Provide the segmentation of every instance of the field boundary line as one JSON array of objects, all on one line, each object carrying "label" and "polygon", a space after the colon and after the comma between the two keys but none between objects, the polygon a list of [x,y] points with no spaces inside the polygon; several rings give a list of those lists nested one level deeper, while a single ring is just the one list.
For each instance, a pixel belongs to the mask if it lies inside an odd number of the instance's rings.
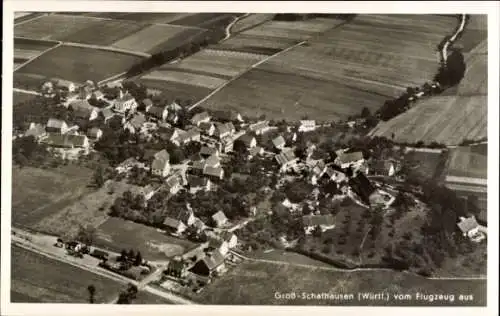
[{"label": "field boundary line", "polygon": [[308,41],[304,40],[287,48],[267,57],[256,63],[252,65],[236,76],[227,81],[222,85],[214,90],[202,99],[193,105],[188,108],[188,112],[192,110],[211,97],[232,82],[241,77],[249,71],[272,58],[277,56],[294,48],[298,46],[302,45]]},{"label": "field boundary line", "polygon": [[148,58],[151,57],[151,54],[143,53],[143,52],[127,50],[113,47],[111,46],[104,46],[88,44],[69,42],[62,42],[62,45],[73,47],[78,47],[94,49],[107,51],[112,52],[121,53],[135,56]]},{"label": "field boundary line", "polygon": [[[35,60],[46,53],[62,45],[62,44],[59,40],[58,43],[55,45],[41,52],[41,53],[34,57],[30,59],[18,66],[14,69],[14,72],[23,67],[29,63]],[[24,39],[30,39],[32,38],[20,37],[15,37],[14,39],[15,41],[15,38]]]},{"label": "field boundary line", "polygon": [[20,21],[17,23],[16,23],[14,18],[14,27],[15,29],[15,26],[21,25],[28,22],[33,21],[37,19],[41,19],[39,18],[50,15],[50,13],[44,13],[44,14],[36,16],[32,18],[30,18],[26,20]]}]

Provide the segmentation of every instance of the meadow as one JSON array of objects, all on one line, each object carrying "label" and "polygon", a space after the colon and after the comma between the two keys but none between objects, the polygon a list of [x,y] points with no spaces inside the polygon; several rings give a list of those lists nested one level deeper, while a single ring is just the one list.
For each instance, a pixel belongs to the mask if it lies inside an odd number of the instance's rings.
[{"label": "meadow", "polygon": [[46,50],[57,45],[57,42],[51,41],[44,41],[32,39],[18,38],[14,38],[14,58],[31,59],[36,57],[42,53]]},{"label": "meadow", "polygon": [[450,155],[447,166],[447,175],[452,176],[485,179],[487,178],[487,144],[480,144],[482,145],[456,147],[450,151]]},{"label": "meadow", "polygon": [[11,246],[11,301],[15,303],[88,303],[89,294],[87,288],[91,283],[96,287],[95,299],[96,303],[106,303],[111,300],[123,289],[124,285],[120,283],[65,263],[60,262],[35,253],[16,246]]}]

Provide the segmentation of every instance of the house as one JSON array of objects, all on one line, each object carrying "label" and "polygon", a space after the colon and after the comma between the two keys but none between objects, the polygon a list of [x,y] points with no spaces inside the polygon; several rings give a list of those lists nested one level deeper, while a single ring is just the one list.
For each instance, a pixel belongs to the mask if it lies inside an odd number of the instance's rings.
[{"label": "house", "polygon": [[311,234],[314,230],[315,228],[319,227],[322,233],[335,227],[334,221],[334,217],[330,214],[327,215],[307,215],[302,217],[303,225],[305,234]]},{"label": "house", "polygon": [[364,161],[363,153],[359,151],[349,153],[343,152],[336,152],[337,156],[337,157],[334,162],[336,164],[342,168],[345,169],[349,167],[350,166],[357,166],[361,165]]},{"label": "house", "polygon": [[256,146],[257,144],[256,138],[253,136],[249,134],[245,134],[241,136],[237,139],[237,140],[241,142],[245,145],[246,148],[252,148]]},{"label": "house", "polygon": [[151,170],[152,174],[158,176],[162,177],[166,177],[169,174],[170,170],[170,157],[167,151],[165,150],[161,150],[154,155],[154,159],[151,166]]},{"label": "house", "polygon": [[31,122],[29,128],[25,133],[24,136],[32,136],[36,138],[37,139],[46,135],[46,130],[44,125],[43,124],[35,123]]},{"label": "house", "polygon": [[131,169],[135,166],[139,168],[143,168],[146,166],[142,163],[138,162],[135,158],[131,157],[132,158],[129,158],[120,163],[115,169],[118,173],[121,173],[129,171]]},{"label": "house", "polygon": [[224,225],[228,222],[228,220],[224,213],[222,211],[218,211],[211,217],[216,227],[220,227]]},{"label": "house", "polygon": [[264,149],[262,147],[258,146],[248,149],[248,152],[247,159],[253,159],[255,157],[260,156],[264,153]]},{"label": "house", "polygon": [[100,128],[96,127],[93,127],[87,131],[87,136],[92,139],[97,140],[98,140],[102,137],[103,133],[103,132]]},{"label": "house", "polygon": [[224,256],[217,251],[214,251],[210,256],[206,256],[202,259],[195,263],[195,265],[189,270],[193,273],[205,277],[211,277],[215,276],[219,274],[224,270],[225,266],[224,260]]},{"label": "house", "polygon": [[203,170],[203,174],[212,178],[222,180],[224,176],[224,171],[220,166],[218,167],[214,167],[206,166],[206,164]]},{"label": "house", "polygon": [[233,151],[234,147],[234,142],[233,137],[229,136],[225,137],[220,140],[220,148],[223,153],[228,153]]},{"label": "house", "polygon": [[78,148],[89,149],[89,142],[87,136],[83,135],[60,134],[54,133],[48,133],[46,137],[41,140],[41,142],[50,146],[56,147],[67,148]]},{"label": "house", "polygon": [[166,179],[166,187],[167,191],[171,194],[175,194],[182,188],[180,179],[179,178],[177,175],[173,175]]},{"label": "house", "polygon": [[244,121],[240,113],[237,112],[233,110],[218,110],[213,112],[213,113],[214,118],[218,118],[216,119],[222,121],[237,122],[242,122]]},{"label": "house", "polygon": [[173,233],[178,235],[179,234],[183,233],[187,228],[187,226],[181,221],[177,219],[170,217],[166,217],[163,223],[163,226],[173,232]]},{"label": "house", "polygon": [[471,240],[475,242],[479,242],[486,238],[486,228],[478,224],[476,220],[475,215],[467,218],[463,217],[460,217],[460,220],[457,225],[463,234],[464,237],[468,237]]},{"label": "house", "polygon": [[167,122],[171,123],[172,124],[177,124],[177,123],[179,119],[179,115],[175,112],[169,112],[167,116]]},{"label": "house", "polygon": [[211,182],[208,178],[195,176],[196,175],[188,175],[188,184],[189,190],[191,194],[195,194],[199,191],[209,191],[211,188]]},{"label": "house", "polygon": [[73,82],[65,80],[58,80],[57,83],[57,87],[61,88],[68,91],[70,93],[74,93],[76,90],[76,86]]},{"label": "house", "polygon": [[275,155],[275,159],[278,163],[280,166],[280,172],[285,172],[296,165],[298,159],[295,155],[294,150],[290,148],[286,148],[279,154]]},{"label": "house", "polygon": [[104,123],[107,123],[113,116],[114,118],[115,113],[109,108],[105,108],[100,111],[101,118],[102,117],[104,119]]},{"label": "house", "polygon": [[314,131],[316,128],[316,122],[313,120],[301,120],[300,123],[300,125],[298,129],[299,132],[307,132]]},{"label": "house", "polygon": [[210,120],[210,116],[207,111],[206,113],[204,110],[204,112],[198,113],[194,115],[193,116],[190,121],[193,125],[198,126],[202,123],[205,122],[209,122]]},{"label": "house", "polygon": [[205,161],[203,160],[194,160],[191,167],[191,173],[197,175],[202,175],[204,171],[205,167]]},{"label": "house", "polygon": [[[149,109],[154,105],[152,100],[148,98],[144,99],[143,98],[142,102],[141,102],[144,107],[145,111],[148,112],[149,112]],[[167,111],[168,113],[168,110]]]},{"label": "house", "polygon": [[74,116],[77,118],[91,121],[97,119],[99,116],[100,109],[93,107],[91,108],[78,108],[74,110]]},{"label": "house", "polygon": [[285,198],[281,204],[284,207],[289,211],[292,212],[298,211],[300,206],[298,203],[293,203],[287,198]]},{"label": "house", "polygon": [[395,173],[395,167],[393,163],[389,161],[379,160],[378,160],[369,164],[367,168],[367,174],[375,176],[393,176]]},{"label": "house", "polygon": [[147,201],[153,197],[156,192],[160,189],[160,185],[156,184],[149,184],[145,186],[141,188],[140,187],[139,193],[143,196],[145,201]]},{"label": "house", "polygon": [[91,97],[92,98],[97,100],[101,100],[104,99],[104,94],[103,92],[99,90],[96,90],[92,92]]},{"label": "house", "polygon": [[230,130],[226,124],[222,123],[215,123],[215,131],[214,135],[220,139],[228,136],[231,134]]},{"label": "house", "polygon": [[61,120],[53,118],[49,118],[45,129],[47,133],[56,133],[65,134],[69,127],[63,120]]},{"label": "house", "polygon": [[176,256],[171,260],[170,260],[166,270],[165,269],[164,274],[178,278],[182,278],[186,277],[187,273],[186,266],[185,262],[183,261],[181,257]]},{"label": "house", "polygon": [[318,160],[314,166],[315,167],[312,167],[310,175],[310,182],[314,185],[316,185],[318,181],[325,173],[327,169],[327,167],[323,160]]},{"label": "house", "polygon": [[174,128],[169,130],[160,132],[160,138],[163,140],[167,140],[173,143],[178,146],[180,146],[181,136],[185,134],[187,132],[183,130],[178,128]]},{"label": "house", "polygon": [[216,168],[220,167],[220,158],[217,154],[213,154],[205,160],[205,166],[207,167]]},{"label": "house", "polygon": [[136,109],[138,105],[134,97],[127,92],[125,95],[121,89],[120,92],[119,97],[114,100],[113,103],[113,108],[116,112],[120,113],[124,113],[128,111],[133,113]]},{"label": "house", "polygon": [[365,175],[364,173],[358,172],[355,175],[349,179],[349,184],[351,188],[366,204],[370,204],[370,196],[374,193],[376,189],[375,188],[368,179]]},{"label": "house", "polygon": [[217,149],[217,148],[205,146],[203,146],[200,150],[200,152],[199,153],[201,157],[205,159],[213,155],[218,156],[219,156],[219,152]]},{"label": "house", "polygon": [[174,112],[175,113],[180,111],[184,108],[174,101],[172,103],[167,106],[167,107],[170,112]]},{"label": "house", "polygon": [[325,171],[324,176],[328,179],[337,183],[340,183],[348,180],[348,178],[344,172],[338,168],[335,168],[335,166],[328,166]]},{"label": "house", "polygon": [[90,254],[91,256],[105,261],[108,260],[109,256],[109,253],[106,252],[98,249],[94,249]]},{"label": "house", "polygon": [[166,107],[154,106],[150,106],[147,112],[147,113],[153,117],[159,120],[164,121],[167,119],[168,115],[168,111]]},{"label": "house", "polygon": [[280,135],[272,140],[273,145],[277,150],[281,150],[285,147],[286,143],[286,142],[283,136]]},{"label": "house", "polygon": [[177,218],[179,220],[186,224],[187,226],[191,226],[195,224],[196,218],[194,215],[193,211],[189,205],[188,203],[187,205],[187,209],[180,212]]},{"label": "house", "polygon": [[259,121],[259,122],[252,124],[249,125],[249,130],[257,135],[259,135],[263,134],[269,130],[270,128],[268,124],[270,123],[267,121]]},{"label": "house", "polygon": [[180,134],[177,141],[180,143],[178,144],[186,144],[190,142],[199,142],[201,138],[201,134],[200,133],[197,129],[193,128],[192,128]]},{"label": "house", "polygon": [[213,136],[215,132],[215,128],[216,129],[214,124],[210,122],[203,122],[201,123],[200,123],[199,127],[202,133],[208,136]]},{"label": "house", "polygon": [[208,247],[213,250],[218,251],[221,255],[226,256],[229,251],[229,247],[228,243],[220,238],[210,238]]},{"label": "house", "polygon": [[133,133],[138,133],[141,129],[143,125],[146,121],[146,117],[142,113],[138,113],[132,117],[129,121],[124,124],[124,129],[128,129],[130,133],[135,134]]},{"label": "house", "polygon": [[232,249],[236,247],[238,243],[238,239],[236,235],[234,233],[226,231],[224,231],[221,235],[222,241],[223,239],[226,243],[227,242],[229,249]]}]

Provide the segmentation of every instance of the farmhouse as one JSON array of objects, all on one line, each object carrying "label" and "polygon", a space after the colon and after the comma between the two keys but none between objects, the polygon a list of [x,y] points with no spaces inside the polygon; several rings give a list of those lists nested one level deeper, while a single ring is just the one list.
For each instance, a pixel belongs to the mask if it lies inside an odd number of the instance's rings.
[{"label": "farmhouse", "polygon": [[87,136],[91,139],[95,140],[99,140],[102,136],[103,135],[103,131],[99,128],[97,127],[93,127],[87,131]]},{"label": "farmhouse", "polygon": [[174,233],[176,234],[180,234],[184,232],[187,228],[187,226],[181,221],[177,219],[170,217],[166,217],[163,223],[163,225]]},{"label": "farmhouse", "polygon": [[371,175],[378,176],[393,176],[395,173],[395,167],[393,163],[389,161],[377,160],[378,161],[374,161],[367,167],[367,171],[366,173]]},{"label": "farmhouse", "polygon": [[213,155],[218,156],[219,156],[219,152],[216,148],[212,147],[204,146],[200,149],[200,151],[199,153],[202,158],[207,158]]},{"label": "farmhouse", "polygon": [[275,156],[275,160],[277,161],[280,166],[280,172],[285,172],[292,168],[297,164],[298,158],[296,157],[293,149],[289,148],[285,149],[285,147],[282,152],[283,153],[278,154]]},{"label": "farmhouse", "polygon": [[178,142],[181,144],[186,144],[190,142],[199,142],[201,138],[201,134],[200,133],[197,129],[192,128],[180,134],[178,138]]},{"label": "farmhouse", "polygon": [[41,142],[53,147],[72,148],[78,148],[89,149],[89,142],[87,136],[83,135],[60,134],[52,133],[48,133],[47,137],[43,138]]},{"label": "farmhouse", "polygon": [[259,121],[259,122],[252,124],[250,124],[249,129],[250,131],[255,133],[256,135],[260,135],[266,133],[270,128],[268,124],[270,123],[267,121]]},{"label": "farmhouse", "polygon": [[204,123],[200,123],[199,127],[201,131],[204,135],[211,136],[213,136],[215,132],[215,126],[213,123],[209,122],[202,122]]},{"label": "farmhouse", "polygon": [[301,120],[300,123],[300,125],[298,129],[299,132],[307,132],[314,131],[316,128],[316,122],[313,120]]},{"label": "farmhouse", "polygon": [[256,138],[253,136],[249,134],[245,134],[241,136],[237,139],[237,140],[243,143],[246,147],[247,148],[252,148],[256,146],[257,144]]},{"label": "farmhouse", "polygon": [[224,256],[217,251],[214,251],[210,256],[206,256],[202,259],[197,262],[190,270],[192,272],[198,275],[205,277],[211,277],[215,276],[223,271],[225,267],[224,262]]},{"label": "farmhouse", "polygon": [[220,238],[210,238],[209,243],[209,248],[214,250],[218,252],[223,256],[227,256],[226,255],[229,251],[229,247],[228,243]]},{"label": "farmhouse", "polygon": [[32,136],[36,138],[37,139],[46,135],[46,130],[44,125],[43,124],[33,123],[34,122],[30,123],[29,129],[26,131],[24,135],[27,136]]},{"label": "farmhouse", "polygon": [[188,182],[189,190],[191,194],[195,194],[199,191],[209,191],[211,188],[211,182],[208,178],[200,177],[193,175],[188,175]]},{"label": "farmhouse", "polygon": [[337,153],[337,157],[334,162],[334,163],[338,165],[342,168],[345,169],[351,166],[360,166],[364,161],[363,153],[359,151],[355,152],[347,153],[343,152],[339,152]]},{"label": "farmhouse", "polygon": [[203,174],[210,177],[211,178],[215,179],[222,180],[224,176],[224,171],[220,166],[218,167],[214,167],[206,166],[206,164],[203,170]]},{"label": "farmhouse", "polygon": [[283,136],[280,135],[272,140],[273,146],[274,144],[275,149],[280,150],[282,150],[285,146],[286,142]]},{"label": "farmhouse", "polygon": [[47,133],[58,133],[62,134],[66,133],[68,129],[68,125],[62,120],[57,119],[53,118],[49,118],[48,122],[45,129]]},{"label": "farmhouse", "polygon": [[479,242],[486,238],[486,228],[478,224],[475,217],[473,216],[467,218],[461,217],[460,216],[460,220],[457,224],[457,225],[462,232],[464,236],[475,242]]},{"label": "farmhouse", "polygon": [[213,214],[211,218],[214,223],[216,227],[220,227],[224,225],[228,222],[228,220],[224,213],[222,211],[218,211],[214,215]]},{"label": "farmhouse", "polygon": [[107,123],[113,116],[114,118],[115,113],[109,108],[105,108],[100,111],[100,113],[101,115],[104,120],[104,123]]},{"label": "farmhouse", "polygon": [[232,137],[231,136],[227,136],[227,137],[222,138],[220,142],[220,148],[223,153],[228,153],[232,151],[233,151],[234,145],[234,141]]},{"label": "farmhouse", "polygon": [[194,115],[191,119],[191,123],[196,126],[199,126],[201,123],[210,121],[210,115],[207,113],[209,112],[202,112]]},{"label": "farmhouse", "polygon": [[127,111],[134,112],[136,109],[138,105],[134,97],[128,93],[128,92],[124,94],[122,90],[120,90],[120,94],[118,98],[114,100],[113,105],[114,110],[119,113],[124,113]]},{"label": "farmhouse", "polygon": [[226,231],[221,234],[222,241],[223,239],[226,243],[227,242],[229,249],[232,249],[236,247],[238,242],[238,238],[237,237],[234,233]]},{"label": "farmhouse", "polygon": [[205,160],[205,166],[207,167],[216,168],[220,167],[221,164],[220,163],[221,161],[218,155],[217,154],[213,154]]},{"label": "farmhouse", "polygon": [[138,113],[132,117],[129,121],[124,124],[124,129],[130,130],[128,131],[133,134],[139,132],[146,121],[144,114],[140,113]]},{"label": "farmhouse", "polygon": [[151,106],[147,112],[150,115],[155,118],[159,120],[165,121],[167,119],[168,115],[168,111],[166,107],[155,106]]},{"label": "farmhouse", "polygon": [[166,190],[171,194],[176,194],[181,188],[181,182],[178,176],[177,175],[173,175],[166,179]]},{"label": "farmhouse", "polygon": [[334,217],[330,214],[326,215],[307,215],[302,217],[304,229],[305,234],[311,234],[314,230],[315,228],[319,227],[322,232],[332,229],[335,227],[334,221]]},{"label": "farmhouse", "polygon": [[180,106],[177,102],[173,101],[172,103],[168,105],[168,110],[174,112],[174,113],[182,110],[183,109],[182,106]]},{"label": "farmhouse", "polygon": [[151,170],[153,174],[158,176],[165,177],[167,176],[170,171],[170,156],[166,150],[161,150],[154,155],[154,159],[151,166]]},{"label": "farmhouse", "polygon": [[258,146],[251,148],[248,151],[248,159],[253,159],[251,158],[256,157],[262,155],[264,153],[264,149],[262,147]]}]

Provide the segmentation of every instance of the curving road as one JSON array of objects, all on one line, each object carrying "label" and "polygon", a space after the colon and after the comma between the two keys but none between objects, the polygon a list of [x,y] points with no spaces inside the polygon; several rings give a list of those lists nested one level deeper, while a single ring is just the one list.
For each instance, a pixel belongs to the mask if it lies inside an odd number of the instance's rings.
[{"label": "curving road", "polygon": [[446,64],[447,59],[448,55],[448,49],[455,41],[460,34],[464,31],[466,25],[467,19],[467,15],[462,13],[460,22],[455,32],[446,42],[443,46],[442,50],[441,51],[441,57],[444,64]]}]

